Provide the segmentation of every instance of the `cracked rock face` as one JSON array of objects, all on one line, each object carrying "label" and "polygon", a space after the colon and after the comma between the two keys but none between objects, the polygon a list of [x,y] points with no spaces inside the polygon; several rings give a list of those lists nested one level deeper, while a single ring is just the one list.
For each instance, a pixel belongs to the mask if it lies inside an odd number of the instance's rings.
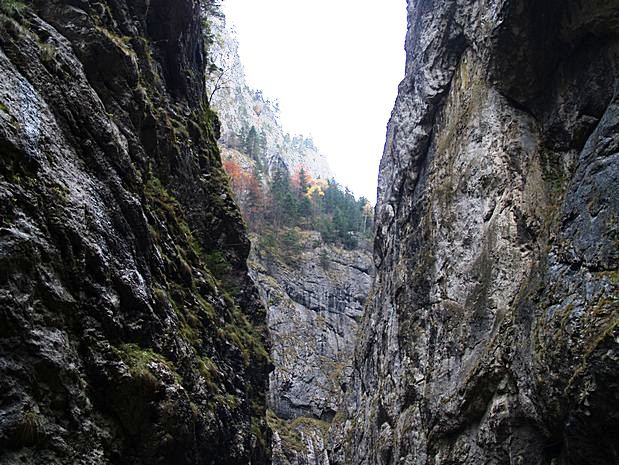
[{"label": "cracked rock face", "polygon": [[272,465],[330,465],[327,448],[327,434],[329,423],[315,420],[305,417],[299,417],[292,422],[287,423],[269,422],[273,432],[272,449]]},{"label": "cracked rock face", "polygon": [[[197,1],[123,0],[96,1],[32,0],[24,11],[9,18],[3,5],[0,24],[0,464],[245,464],[267,464],[270,439],[265,421],[268,363],[262,342],[266,315],[245,267],[250,245],[222,169],[216,145],[217,123],[206,104],[204,92],[204,47]],[[215,254],[226,267],[209,268]]]},{"label": "cracked rock face", "polygon": [[389,127],[380,175],[375,254],[377,273],[356,351],[352,383],[336,426],[331,430],[331,463],[352,464],[616,464],[619,410],[618,354],[619,264],[619,3],[612,1],[563,1],[535,2],[531,0],[446,1],[410,0],[408,4],[407,67]]},{"label": "cracked rock face", "polygon": [[261,288],[266,290],[266,299],[269,303],[268,324],[273,343],[272,352],[275,368],[270,377],[270,406],[281,418],[290,419],[300,416],[307,416],[330,421],[337,411],[338,396],[342,385],[348,385],[349,365],[358,322],[361,318],[370,280],[371,261],[367,253],[359,250],[351,251],[322,245],[319,233],[306,233],[309,237],[302,241],[309,244],[314,241],[319,245],[315,248],[308,246],[300,258],[290,265],[281,262],[274,264],[267,259],[262,261],[264,268],[255,267]]},{"label": "cracked rock face", "polygon": [[336,413],[343,392],[349,388],[351,371],[352,352],[371,279],[372,267],[370,254],[363,249],[347,250],[334,246],[328,246],[323,243],[318,232],[299,231],[298,253],[276,256],[256,239],[250,265],[268,307],[268,326],[272,344],[271,352],[274,368],[270,376],[269,407],[280,421],[272,424],[274,431],[274,463],[291,463],[301,465],[328,465],[325,431]]}]

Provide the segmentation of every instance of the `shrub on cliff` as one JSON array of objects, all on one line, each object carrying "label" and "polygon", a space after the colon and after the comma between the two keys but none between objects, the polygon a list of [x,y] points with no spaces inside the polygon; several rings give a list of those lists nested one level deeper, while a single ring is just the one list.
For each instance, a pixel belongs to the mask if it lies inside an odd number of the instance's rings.
[{"label": "shrub on cliff", "polygon": [[12,16],[23,11],[26,7],[25,4],[17,0],[0,0],[0,13],[10,16]]}]

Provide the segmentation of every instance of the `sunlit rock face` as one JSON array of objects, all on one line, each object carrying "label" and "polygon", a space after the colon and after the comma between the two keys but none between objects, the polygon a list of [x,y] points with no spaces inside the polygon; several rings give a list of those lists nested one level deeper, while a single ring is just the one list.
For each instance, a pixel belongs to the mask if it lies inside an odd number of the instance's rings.
[{"label": "sunlit rock face", "polygon": [[412,0],[408,2],[407,68],[388,130],[386,149],[381,165],[375,253],[377,273],[355,356],[353,379],[342,417],[331,433],[331,462],[338,464],[617,464],[618,409],[619,207],[619,3],[608,1],[569,1],[497,0],[468,2]]},{"label": "sunlit rock face", "polygon": [[34,464],[221,465],[269,463],[270,436],[265,422],[268,361],[264,346],[266,314],[245,267],[250,245],[222,169],[216,144],[218,123],[206,103],[204,84],[204,42],[198,2],[191,0],[115,0],[103,1],[33,0],[17,12],[14,2],[0,2],[0,464]]},{"label": "sunlit rock face", "polygon": [[352,352],[358,324],[363,314],[363,309],[370,283],[371,259],[365,249],[349,250],[324,244],[318,232],[302,232],[299,241],[299,252],[293,256],[275,257],[258,244],[255,248],[251,263],[253,271],[269,305],[268,324],[272,340],[272,355],[275,368],[270,377],[270,407],[281,418],[289,420],[303,416],[329,421],[335,416],[342,385],[346,386],[349,381]]}]

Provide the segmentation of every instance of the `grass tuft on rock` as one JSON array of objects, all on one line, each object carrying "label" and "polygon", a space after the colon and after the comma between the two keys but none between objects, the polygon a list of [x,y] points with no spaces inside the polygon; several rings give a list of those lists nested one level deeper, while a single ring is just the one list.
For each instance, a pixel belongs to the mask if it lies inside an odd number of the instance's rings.
[{"label": "grass tuft on rock", "polygon": [[118,347],[118,354],[122,360],[126,363],[132,376],[154,386],[157,384],[157,378],[153,373],[151,366],[154,363],[163,365],[166,369],[172,373],[177,383],[181,384],[180,376],[176,371],[172,362],[162,355],[155,352],[150,349],[143,348],[136,344],[123,344]]}]

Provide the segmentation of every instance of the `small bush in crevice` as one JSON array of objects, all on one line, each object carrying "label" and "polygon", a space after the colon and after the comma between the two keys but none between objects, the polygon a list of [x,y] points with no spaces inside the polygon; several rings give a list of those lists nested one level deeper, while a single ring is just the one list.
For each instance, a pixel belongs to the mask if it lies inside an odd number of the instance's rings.
[{"label": "small bush in crevice", "polygon": [[13,16],[25,10],[26,6],[25,4],[18,0],[0,0],[0,13],[10,16]]},{"label": "small bush in crevice", "polygon": [[42,432],[42,425],[43,425],[41,417],[35,411],[29,411],[24,413],[15,431],[15,440],[18,446],[31,446],[35,445],[41,441],[43,437]]}]

